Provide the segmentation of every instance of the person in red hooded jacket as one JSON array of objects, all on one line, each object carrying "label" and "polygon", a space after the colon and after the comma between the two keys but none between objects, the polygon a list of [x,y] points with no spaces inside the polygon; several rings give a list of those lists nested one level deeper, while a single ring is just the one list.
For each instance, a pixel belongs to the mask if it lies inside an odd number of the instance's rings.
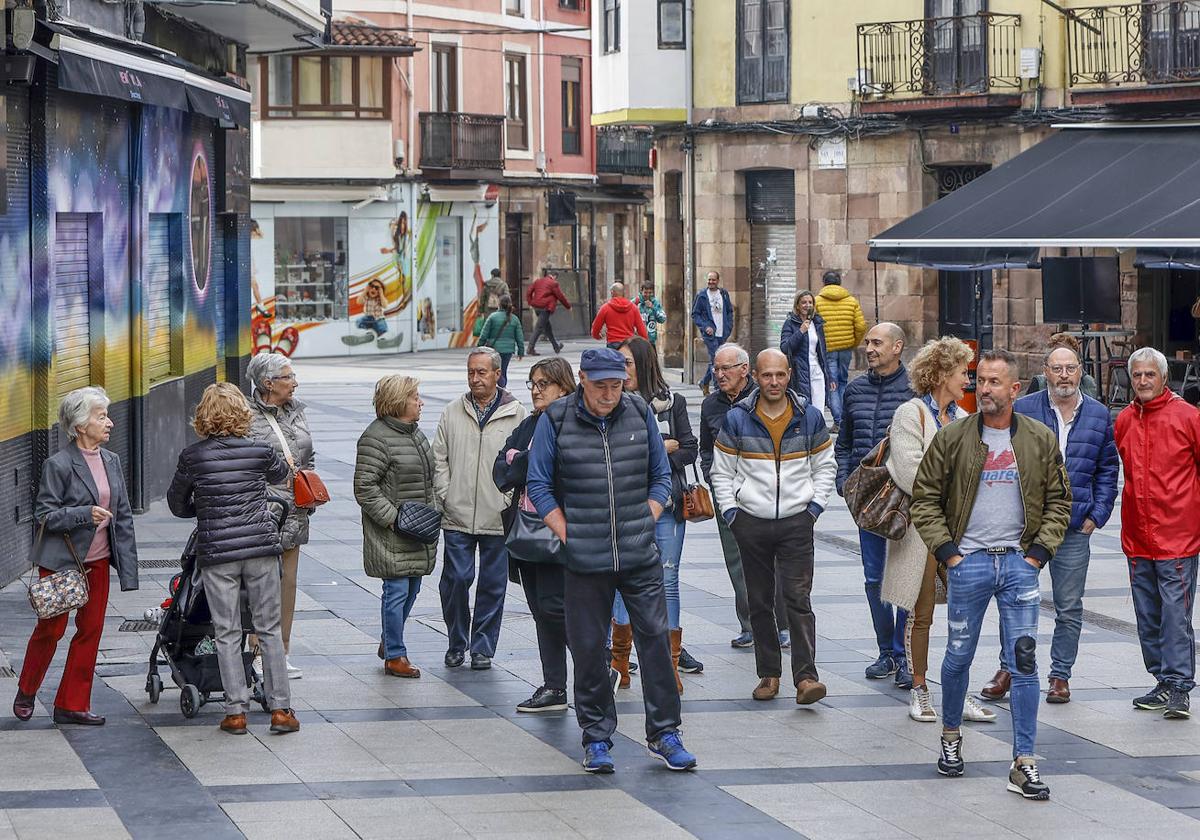
[{"label": "person in red hooded jacket", "polygon": [[1165,718],[1184,719],[1190,717],[1189,692],[1195,685],[1195,640],[1192,622],[1200,544],[1200,411],[1167,388],[1168,359],[1155,348],[1136,349],[1127,363],[1136,399],[1117,416],[1114,435],[1124,468],[1125,482],[1122,499],[1122,548],[1127,557],[1140,644],[1146,668],[1158,683],[1146,694],[1133,700],[1134,708],[1163,712]]},{"label": "person in red hooded jacket", "polygon": [[548,338],[555,353],[561,353],[562,345],[555,337],[551,320],[559,301],[569,311],[571,306],[559,283],[548,267],[542,269],[542,275],[530,285],[526,293],[526,302],[536,311],[536,323],[528,345],[527,354],[537,356],[536,346],[540,337],[544,335]]},{"label": "person in red hooded jacket", "polygon": [[610,299],[599,310],[593,322],[591,331],[593,338],[600,339],[602,327],[606,329],[605,339],[610,349],[615,349],[628,338],[637,335],[649,340],[646,327],[636,303],[626,298],[624,285],[618,281],[610,287]]}]

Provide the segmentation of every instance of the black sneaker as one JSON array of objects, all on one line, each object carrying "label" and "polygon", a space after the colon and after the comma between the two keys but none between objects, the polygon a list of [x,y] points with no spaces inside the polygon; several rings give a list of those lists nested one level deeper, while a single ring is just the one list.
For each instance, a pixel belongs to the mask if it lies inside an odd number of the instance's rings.
[{"label": "black sneaker", "polygon": [[1166,710],[1171,688],[1165,683],[1160,681],[1155,687],[1146,694],[1136,698],[1132,701],[1135,708],[1143,710],[1158,711]]},{"label": "black sneaker", "polygon": [[957,777],[964,774],[965,764],[961,756],[961,734],[956,733],[952,735],[943,731],[941,738],[941,750],[937,766],[939,774],[951,777]]},{"label": "black sneaker", "polygon": [[451,650],[446,653],[444,657],[444,663],[446,667],[453,668],[459,667],[464,663],[465,657],[464,652]]},{"label": "black sneaker", "polygon": [[532,697],[518,704],[516,708],[517,712],[532,713],[559,711],[565,711],[568,707],[566,690],[553,690],[544,686],[537,689]]},{"label": "black sneaker", "polygon": [[741,633],[730,641],[730,647],[737,649],[752,647],[753,645],[753,635],[751,632],[747,631]]},{"label": "black sneaker", "polygon": [[910,690],[913,686],[913,678],[906,661],[899,659],[897,670],[895,676],[895,683],[896,687],[904,690]]},{"label": "black sneaker", "polygon": [[1007,789],[1012,792],[1017,793],[1027,799],[1043,801],[1049,799],[1050,795],[1049,787],[1041,780],[1037,764],[1032,756],[1020,756],[1011,765]]},{"label": "black sneaker", "polygon": [[1170,690],[1165,710],[1163,716],[1168,719],[1186,719],[1190,718],[1190,706],[1189,693],[1180,689],[1173,689]]},{"label": "black sneaker", "polygon": [[695,673],[702,673],[704,669],[703,663],[691,656],[685,649],[681,647],[678,663],[678,670],[684,673],[694,674]]},{"label": "black sneaker", "polygon": [[490,656],[480,653],[472,653],[470,666],[472,670],[489,670],[492,666],[492,661]]}]

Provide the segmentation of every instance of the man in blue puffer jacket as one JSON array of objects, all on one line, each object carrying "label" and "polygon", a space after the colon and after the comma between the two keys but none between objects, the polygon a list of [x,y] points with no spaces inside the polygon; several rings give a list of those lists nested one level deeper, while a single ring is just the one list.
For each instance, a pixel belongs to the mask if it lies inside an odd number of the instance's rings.
[{"label": "man in blue puffer jacket", "polygon": [[[1116,502],[1119,462],[1109,410],[1098,401],[1081,393],[1082,367],[1077,353],[1071,347],[1052,348],[1043,365],[1048,389],[1019,398],[1014,405],[1015,412],[1039,420],[1056,433],[1069,478],[1072,497],[1072,512],[1069,530],[1050,564],[1056,616],[1052,645],[1047,703],[1066,703],[1070,700],[1069,679],[1077,654],[1082,621],[1082,600],[1090,558],[1090,534],[1107,523]],[[1001,699],[1008,687],[1009,673],[1002,663],[1001,670],[985,688],[984,696]]]},{"label": "man in blue puffer jacket", "polygon": [[[845,480],[875,445],[887,435],[895,410],[914,396],[901,356],[906,337],[898,325],[885,322],[877,325],[868,332],[864,340],[869,371],[848,384],[843,395],[842,420],[835,447],[837,469],[836,490],[842,496]],[[886,540],[881,536],[859,529],[859,539],[864,569],[865,589],[879,651],[879,658],[866,668],[865,675],[872,679],[884,679],[894,673],[897,687],[910,689],[912,680],[905,656],[904,633],[907,613],[884,603],[881,598],[882,579],[886,556]]]}]

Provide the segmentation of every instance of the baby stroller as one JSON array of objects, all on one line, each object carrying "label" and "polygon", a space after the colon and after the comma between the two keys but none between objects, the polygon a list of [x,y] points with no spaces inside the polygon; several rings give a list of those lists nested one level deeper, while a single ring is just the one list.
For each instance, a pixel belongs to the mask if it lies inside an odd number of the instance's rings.
[{"label": "baby stroller", "polygon": [[[155,641],[149,657],[149,669],[145,687],[151,703],[157,703],[163,691],[163,682],[158,668],[163,664],[169,668],[172,680],[181,691],[180,710],[187,719],[194,718],[204,704],[222,697],[224,691],[214,643],[215,633],[196,558],[196,532],[192,531],[181,558],[181,572],[173,577],[170,586],[171,598],[161,618]],[[244,589],[241,598],[242,655],[246,681],[251,690],[251,698],[266,712],[270,711],[261,678],[253,669],[254,651],[246,649],[246,639],[254,630]],[[273,498],[268,504],[281,528],[290,506],[283,499]]]}]

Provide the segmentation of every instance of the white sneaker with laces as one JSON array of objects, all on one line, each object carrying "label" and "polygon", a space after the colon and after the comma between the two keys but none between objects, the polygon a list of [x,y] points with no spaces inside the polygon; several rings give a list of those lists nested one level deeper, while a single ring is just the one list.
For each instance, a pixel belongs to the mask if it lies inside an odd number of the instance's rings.
[{"label": "white sneaker with laces", "polygon": [[927,686],[910,689],[910,700],[909,715],[914,721],[923,722],[936,722],[938,718],[937,713],[933,707],[932,698]]},{"label": "white sneaker with laces", "polygon": [[288,659],[285,659],[288,679],[298,679],[302,678],[302,669],[293,665]]},{"label": "white sneaker with laces", "polygon": [[264,672],[263,667],[263,662],[261,654],[254,656],[252,664],[252,668],[256,676],[261,680],[263,677]]},{"label": "white sneaker with laces", "polygon": [[978,700],[968,694],[965,701],[964,706],[963,719],[975,722],[994,722],[996,718],[995,711],[980,704]]}]

